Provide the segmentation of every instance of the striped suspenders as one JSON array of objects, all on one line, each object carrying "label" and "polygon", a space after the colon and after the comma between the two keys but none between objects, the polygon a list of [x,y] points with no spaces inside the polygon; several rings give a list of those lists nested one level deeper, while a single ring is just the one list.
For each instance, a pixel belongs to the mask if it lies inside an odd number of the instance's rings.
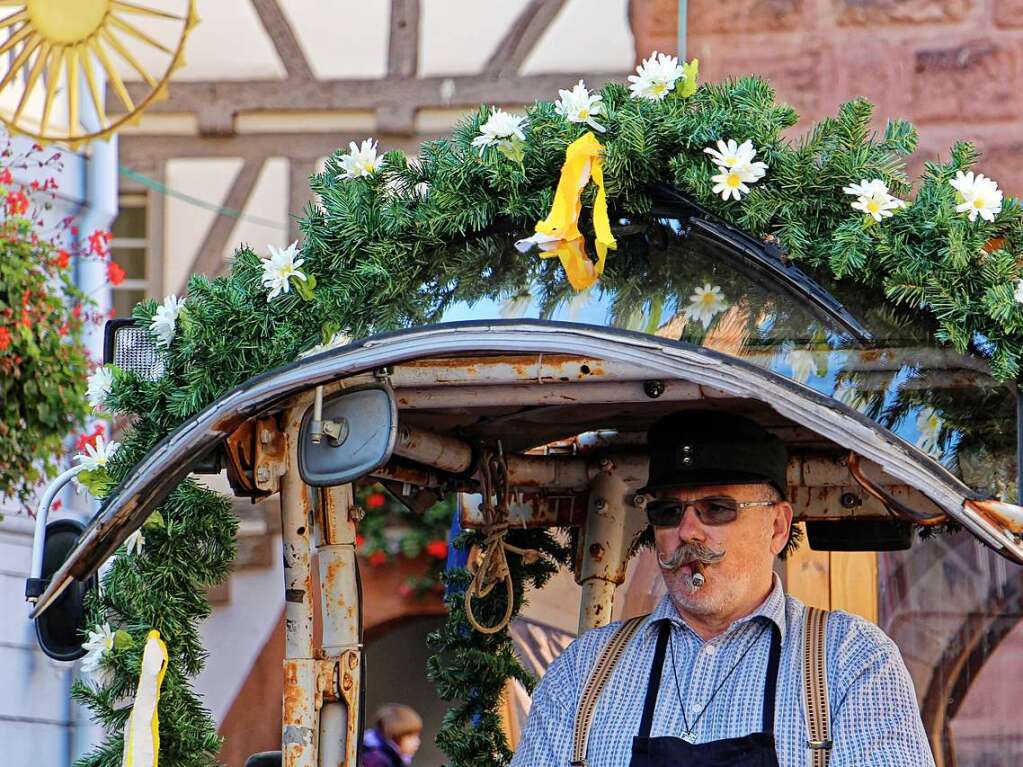
[{"label": "striped suspenders", "polygon": [[[806,608],[803,645],[804,711],[809,735],[806,744],[812,755],[811,767],[827,767],[831,755],[832,741],[830,735],[830,711],[826,675],[826,629],[828,612],[810,606]],[[593,713],[600,695],[609,677],[628,643],[648,617],[644,615],[623,622],[602,651],[587,680],[579,704],[574,725],[571,767],[587,767],[586,754]]]}]

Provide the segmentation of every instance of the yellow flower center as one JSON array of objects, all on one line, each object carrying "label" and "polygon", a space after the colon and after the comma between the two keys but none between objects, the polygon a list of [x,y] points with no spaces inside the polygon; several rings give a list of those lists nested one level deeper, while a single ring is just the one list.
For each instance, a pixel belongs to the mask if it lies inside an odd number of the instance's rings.
[{"label": "yellow flower center", "polygon": [[869,212],[873,213],[877,213],[881,207],[876,200],[870,200],[867,204],[867,208]]},{"label": "yellow flower center", "polygon": [[26,9],[29,15],[30,22],[38,32],[46,41],[60,45],[68,45],[83,41],[93,35],[103,23],[110,8],[111,0],[28,0]]},{"label": "yellow flower center", "polygon": [[731,172],[727,174],[725,181],[726,185],[731,188],[738,188],[741,183],[741,179],[738,173]]},{"label": "yellow flower center", "polygon": [[983,198],[977,196],[973,202],[973,207],[976,209],[983,209],[985,206]]},{"label": "yellow flower center", "polygon": [[590,114],[588,109],[582,108],[584,109],[580,109],[579,114],[580,119],[585,120],[589,118]]},{"label": "yellow flower center", "polygon": [[700,298],[700,303],[706,308],[712,308],[716,305],[717,301],[717,296],[712,292],[705,292]]},{"label": "yellow flower center", "polygon": [[667,82],[654,82],[651,87],[651,91],[656,95],[661,95],[667,91]]}]

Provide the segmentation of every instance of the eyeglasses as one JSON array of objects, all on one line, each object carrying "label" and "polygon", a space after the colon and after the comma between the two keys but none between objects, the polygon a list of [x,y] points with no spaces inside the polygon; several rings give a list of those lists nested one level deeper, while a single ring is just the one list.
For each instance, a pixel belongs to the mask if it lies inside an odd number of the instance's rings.
[{"label": "eyeglasses", "polygon": [[775,505],[777,501],[759,501],[741,502],[729,497],[709,497],[685,501],[674,499],[659,499],[649,502],[646,506],[647,519],[654,527],[674,527],[680,524],[686,510],[691,507],[701,522],[709,526],[719,526],[734,522],[740,509],[754,507],[763,507]]}]

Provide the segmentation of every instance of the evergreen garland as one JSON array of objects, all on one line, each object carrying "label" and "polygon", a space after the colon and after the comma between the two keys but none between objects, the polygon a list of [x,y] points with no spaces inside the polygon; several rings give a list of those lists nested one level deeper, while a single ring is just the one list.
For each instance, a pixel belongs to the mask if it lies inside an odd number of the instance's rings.
[{"label": "evergreen garland", "polygon": [[[117,370],[108,406],[136,418],[108,471],[113,482],[170,430],[246,379],[292,361],[302,352],[342,331],[353,337],[437,321],[453,303],[516,295],[526,286],[537,286],[545,313],[573,294],[557,261],[516,253],[509,244],[547,214],[567,146],[588,128],[565,120],[551,103],[539,102],[526,111],[525,141],[513,152],[471,146],[491,112],[487,106],[458,126],[449,140],[426,142],[415,161],[396,151],[385,154],[376,171],[362,178],[341,179],[344,157],[339,150],[310,184],[320,201],[305,210],[300,270],[310,279],[268,301],[261,258],[250,248],[238,249],[228,277],[193,276],[166,355],[166,373],[156,382]],[[945,162],[928,164],[909,208],[878,224],[852,209],[842,186],[880,177],[903,200],[912,192],[904,162],[916,145],[916,131],[906,122],[891,122],[879,137],[871,129],[872,106],[855,99],[794,144],[781,136],[798,119],[791,107],[775,104],[773,89],[761,79],[748,77],[670,94],[661,101],[632,99],[623,85],[611,82],[601,90],[605,177],[609,199],[616,210],[639,218],[651,210],[651,184],[673,183],[712,213],[758,236],[777,238],[791,260],[830,269],[836,278],[883,291],[893,305],[933,316],[937,338],[961,351],[980,350],[1002,380],[1017,376],[1023,351],[1023,314],[1012,292],[1020,273],[1015,254],[1023,253],[1023,219],[1018,201],[1007,196],[995,222],[971,221],[955,211],[956,193],[948,182],[977,159],[970,144],[957,144]],[[188,689],[187,681],[202,665],[195,625],[207,612],[201,589],[227,574],[235,524],[223,499],[187,481],[164,504],[143,554],[117,556],[91,609],[92,621],[113,620],[132,637],[108,655],[117,679],[108,686],[75,688],[114,735],[82,764],[113,767],[119,756],[120,696],[131,695],[145,631],[157,627],[168,641],[170,668],[161,704],[161,765],[209,765],[217,742],[213,726]],[[485,637],[469,631],[453,598],[449,623],[432,641],[441,654],[429,666],[443,697],[454,702],[438,740],[457,766],[504,764],[509,756],[493,706],[508,675],[529,682],[511,655],[506,633]],[[712,192],[714,167],[703,149],[727,138],[751,141],[770,169],[743,200],[724,202]],[[638,255],[612,251],[598,289],[615,295],[614,318],[627,317],[655,269]],[[546,534],[513,530],[516,545],[530,545],[551,555],[529,566],[512,557],[518,606],[525,580],[540,584],[561,555]],[[150,299],[136,307],[135,318],[145,327],[153,320],[158,305]],[[451,587],[465,587],[465,573],[453,573]]]}]

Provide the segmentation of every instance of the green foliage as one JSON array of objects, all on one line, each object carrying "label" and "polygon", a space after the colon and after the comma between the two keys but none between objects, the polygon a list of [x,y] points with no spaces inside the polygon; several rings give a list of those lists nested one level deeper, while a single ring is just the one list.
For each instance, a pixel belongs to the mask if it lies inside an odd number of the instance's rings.
[{"label": "green foliage", "polygon": [[[450,139],[427,142],[413,161],[397,151],[385,154],[376,174],[349,180],[343,177],[340,150],[310,182],[318,201],[303,213],[302,269],[315,289],[267,298],[259,255],[245,246],[237,251],[229,274],[214,280],[195,275],[166,357],[166,373],[157,382],[118,374],[109,403],[136,420],[109,470],[115,482],[164,435],[245,379],[287,363],[340,330],[353,337],[436,321],[451,304],[512,296],[535,286],[545,312],[573,294],[559,264],[509,247],[548,212],[567,146],[587,130],[560,117],[551,103],[540,102],[527,109],[526,140],[519,146],[479,150],[470,144],[492,111],[486,106],[457,126]],[[762,79],[748,77],[674,93],[662,101],[635,100],[621,83],[603,86],[604,174],[614,210],[635,219],[651,212],[653,184],[673,184],[724,221],[782,244],[788,259],[831,271],[835,278],[861,286],[864,296],[887,295],[885,310],[924,313],[934,324],[936,337],[959,350],[986,350],[996,376],[1015,378],[1023,351],[1023,312],[1013,297],[1023,245],[1023,218],[1018,201],[1008,197],[994,222],[970,221],[956,210],[951,178],[976,161],[974,148],[956,144],[945,162],[928,164],[913,201],[904,164],[916,145],[916,131],[906,122],[891,122],[880,136],[871,129],[872,105],[854,100],[793,144],[782,136],[798,119]],[[162,714],[162,765],[208,765],[217,741],[211,725],[188,690],[187,679],[202,663],[195,624],[207,611],[201,589],[226,573],[235,523],[222,499],[187,482],[162,506],[166,527],[146,534],[156,541],[142,556],[119,557],[107,576],[103,597],[91,606],[93,621],[108,620],[132,634],[136,647],[150,626],[164,631],[172,657]],[[506,631],[489,637],[468,630],[459,597],[449,599],[450,621],[432,641],[439,654],[429,667],[443,697],[453,702],[439,740],[455,767],[506,763],[509,756],[494,707],[508,676],[530,683],[512,655]],[[623,249],[612,253],[597,289],[615,297],[612,316],[621,319],[641,309],[643,281],[670,281],[672,266]],[[741,200],[724,201],[713,193],[715,167],[704,150],[722,139],[750,140],[769,170]],[[112,702],[130,691],[138,660],[129,647],[111,652],[118,679],[111,688],[76,688],[115,734],[124,720]],[[510,531],[514,544],[543,550],[549,555],[528,566],[512,556],[516,608],[521,605],[523,583],[540,584],[566,555],[542,532]],[[845,186],[877,177],[909,205],[877,224],[852,208]],[[82,764],[112,766],[119,751],[117,734]],[[483,619],[501,614],[504,597],[498,588],[480,607]],[[135,318],[147,327],[157,305],[151,300],[136,306]],[[465,588],[467,574],[451,573],[450,587]]]},{"label": "green foliage", "polygon": [[88,363],[81,340],[82,320],[69,307],[84,299],[71,281],[67,267],[68,254],[59,255],[59,249],[37,233],[29,220],[13,215],[0,223],[0,496],[12,496],[26,503],[42,479],[55,475],[64,437],[83,423],[88,411],[84,397]]}]

